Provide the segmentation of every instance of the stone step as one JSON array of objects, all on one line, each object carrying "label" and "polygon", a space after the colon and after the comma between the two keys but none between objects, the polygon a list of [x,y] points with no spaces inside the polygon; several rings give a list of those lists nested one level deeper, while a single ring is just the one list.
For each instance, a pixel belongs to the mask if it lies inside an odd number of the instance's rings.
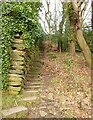
[{"label": "stone step", "polygon": [[37,74],[38,75],[34,74],[30,75],[32,74],[30,74],[25,75],[28,77],[37,77],[41,76]]},{"label": "stone step", "polygon": [[38,98],[35,96],[31,96],[33,97],[28,97],[20,99],[20,101],[31,101],[32,102],[36,100]]},{"label": "stone step", "polygon": [[[41,85],[40,82],[40,80],[28,80],[26,84],[25,82],[25,87],[27,84],[27,86],[31,84],[32,85],[33,84],[34,85]],[[35,83],[36,84],[34,84],[34,83]]]},{"label": "stone step", "polygon": [[11,69],[9,70],[9,74],[20,74],[24,75],[24,71],[20,69],[13,69],[15,70]]},{"label": "stone step", "polygon": [[25,90],[24,89],[23,94],[34,94],[39,93],[39,90]]},{"label": "stone step", "polygon": [[41,86],[41,84],[26,84],[25,87],[30,88],[40,88]]},{"label": "stone step", "polygon": [[31,73],[29,74],[37,73],[35,74],[40,74],[40,71],[34,71],[31,69],[31,71],[27,71]]},{"label": "stone step", "polygon": [[30,84],[30,86],[35,85],[41,85],[41,83],[39,82],[29,82],[25,83],[25,86],[29,86]]},{"label": "stone step", "polygon": [[24,88],[29,89],[38,89],[42,86],[34,85],[36,86],[27,86]]},{"label": "stone step", "polygon": [[27,75],[25,76],[30,77],[34,77],[32,76],[36,77],[39,77],[41,75],[38,73],[27,73]]},{"label": "stone step", "polygon": [[20,113],[20,112],[28,114],[28,109],[24,106],[18,106],[16,107],[11,108],[4,110],[2,110],[2,116],[5,117],[12,118],[13,116],[13,119],[16,114],[16,119],[18,117],[18,113]]},{"label": "stone step", "polygon": [[40,79],[38,78],[32,78],[28,77],[30,78],[26,78],[26,81],[32,82],[36,81],[40,81]]},{"label": "stone step", "polygon": [[35,70],[39,70],[40,68],[41,67],[34,66],[30,66],[31,69],[32,67],[32,71]]},{"label": "stone step", "polygon": [[34,75],[40,75],[40,72],[38,71],[32,71],[27,74]]}]

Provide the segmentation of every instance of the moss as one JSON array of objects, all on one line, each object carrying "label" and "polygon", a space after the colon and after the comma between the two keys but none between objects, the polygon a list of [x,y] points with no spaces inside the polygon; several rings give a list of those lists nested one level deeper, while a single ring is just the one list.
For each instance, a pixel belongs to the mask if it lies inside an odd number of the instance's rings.
[{"label": "moss", "polygon": [[18,106],[18,100],[23,97],[21,96],[23,95],[10,95],[7,93],[3,93],[2,98],[2,109],[6,109],[14,106]]}]

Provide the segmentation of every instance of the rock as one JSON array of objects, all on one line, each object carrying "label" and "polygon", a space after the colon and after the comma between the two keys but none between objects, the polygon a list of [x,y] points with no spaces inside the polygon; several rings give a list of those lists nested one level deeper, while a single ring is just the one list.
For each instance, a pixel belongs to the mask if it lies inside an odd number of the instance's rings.
[{"label": "rock", "polygon": [[55,116],[57,114],[55,110],[56,109],[51,109],[53,110],[49,110],[49,113]]},{"label": "rock", "polygon": [[23,43],[23,40],[21,39],[17,39],[17,37],[14,41],[14,43]]},{"label": "rock", "polygon": [[8,93],[12,95],[16,95],[19,94],[19,91],[17,91],[9,90]]},{"label": "rock", "polygon": [[14,60],[16,61],[11,61],[11,65],[15,65],[13,66],[19,65],[17,66],[22,65],[25,63],[22,61],[18,61]]},{"label": "rock", "polygon": [[16,56],[20,55],[18,56],[22,55],[21,56],[25,54],[25,52],[24,51],[20,51],[16,49],[11,51],[11,55]]},{"label": "rock", "polygon": [[51,100],[53,100],[53,93],[49,93],[48,95],[48,99]]},{"label": "rock", "polygon": [[21,86],[18,87],[10,86],[8,88],[9,91],[20,91],[21,90]]},{"label": "rock", "polygon": [[13,81],[11,82],[16,81],[16,82],[19,81],[23,81],[24,77],[24,75],[14,74],[8,74],[8,77],[9,81]]},{"label": "rock", "polygon": [[16,77],[14,78],[19,77],[17,78],[25,77],[23,75],[15,74],[8,74],[9,77]]},{"label": "rock", "polygon": [[[6,118],[4,117],[12,118],[12,117],[15,118],[16,117],[17,119],[17,115],[21,112],[24,112],[22,113],[26,112],[27,114],[28,111],[26,107],[22,106],[17,106],[19,107],[14,107],[9,109],[3,110],[2,109],[2,113],[1,111],[3,117]],[[14,117],[14,116],[15,116],[15,117]]]},{"label": "rock", "polygon": [[11,82],[15,81],[18,82],[16,81],[21,81],[19,82],[23,81],[23,78],[19,77],[21,78],[15,76],[11,76],[7,78],[10,80],[8,81],[13,81]]},{"label": "rock", "polygon": [[19,43],[19,44],[16,43],[12,46],[15,47],[19,50],[21,50],[25,49],[25,47],[23,43]]},{"label": "rock", "polygon": [[23,70],[24,68],[24,66],[22,65],[11,65],[11,68],[14,69],[19,70]]},{"label": "rock", "polygon": [[45,117],[47,114],[45,111],[41,110],[40,111],[40,115],[41,117]]},{"label": "rock", "polygon": [[17,38],[21,38],[20,37],[19,33],[18,33],[14,35],[16,39]]},{"label": "rock", "polygon": [[40,109],[46,109],[48,107],[46,106],[41,106]]},{"label": "rock", "polygon": [[11,86],[17,86],[23,84],[19,81],[15,82],[11,82],[13,81],[7,83]]},{"label": "rock", "polygon": [[9,74],[20,74],[24,75],[24,71],[19,69],[11,70],[13,69],[9,70]]},{"label": "rock", "polygon": [[11,56],[12,60],[16,60],[23,61],[24,59],[24,57],[22,56],[16,55],[16,56],[12,54]]}]

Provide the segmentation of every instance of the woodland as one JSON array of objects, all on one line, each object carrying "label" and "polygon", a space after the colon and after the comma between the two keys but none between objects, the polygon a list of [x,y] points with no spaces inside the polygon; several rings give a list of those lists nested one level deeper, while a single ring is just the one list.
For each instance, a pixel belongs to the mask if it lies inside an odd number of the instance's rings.
[{"label": "woodland", "polygon": [[0,55],[0,97],[0,107],[1,111],[0,115],[4,118],[9,119],[14,118],[39,118],[40,120],[48,118],[62,120],[81,120],[85,118],[92,120],[93,116],[93,100],[92,91],[93,57],[93,1],[87,0],[76,0],[73,2],[72,0],[68,1],[60,0],[54,0],[51,3],[51,0],[47,0],[25,1],[20,2],[15,0],[14,2],[8,1],[9,2],[2,1],[0,2],[1,12],[1,26]]}]

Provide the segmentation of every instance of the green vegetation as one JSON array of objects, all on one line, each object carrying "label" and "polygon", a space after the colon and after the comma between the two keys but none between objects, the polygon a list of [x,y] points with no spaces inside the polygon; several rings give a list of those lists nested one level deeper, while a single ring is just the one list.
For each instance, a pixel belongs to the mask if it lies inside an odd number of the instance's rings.
[{"label": "green vegetation", "polygon": [[57,57],[53,52],[49,52],[48,55],[48,57],[52,59]]},{"label": "green vegetation", "polygon": [[39,2],[9,2],[5,2],[1,4],[2,16],[2,37],[1,35],[2,43],[2,84],[3,82],[2,87],[5,88],[6,88],[8,84],[7,76],[9,64],[10,58],[9,56],[12,43],[13,43],[14,37],[15,34],[18,33],[23,36],[22,37],[22,38],[24,41],[25,48],[30,49],[35,45],[39,45],[43,35],[43,31],[40,24],[39,25],[38,16],[38,10],[41,5]]}]

